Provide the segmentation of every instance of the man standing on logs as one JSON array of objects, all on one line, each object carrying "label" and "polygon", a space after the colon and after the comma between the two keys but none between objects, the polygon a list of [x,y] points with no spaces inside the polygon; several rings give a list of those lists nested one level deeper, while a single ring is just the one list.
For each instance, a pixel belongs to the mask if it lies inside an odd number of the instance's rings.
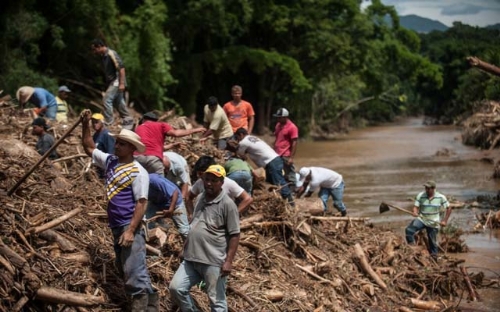
[{"label": "man standing on logs", "polygon": [[[416,198],[414,204],[413,213],[416,218],[408,226],[405,231],[407,243],[411,245],[415,244],[414,235],[424,229],[426,229],[428,240],[428,249],[430,254],[433,259],[437,260],[438,256],[438,249],[437,236],[440,226],[446,226],[449,217],[451,213],[451,208],[447,199],[444,195],[436,191],[436,183],[431,180],[422,185],[425,187],[425,191],[419,193]],[[445,208],[446,212],[443,221],[441,221],[441,214]]]},{"label": "man standing on logs", "polygon": [[273,116],[277,118],[277,123],[275,127],[275,136],[274,149],[279,156],[283,159],[283,167],[286,181],[291,183],[292,192],[294,191],[296,182],[296,175],[293,161],[297,147],[297,143],[299,134],[297,126],[289,119],[289,111],[285,108],[280,108]]},{"label": "man standing on logs", "polygon": [[239,216],[235,203],[230,199],[222,188],[224,182],[225,170],[221,165],[212,165],[205,172],[203,176],[204,188],[205,189],[196,205],[190,231],[184,246],[183,255],[183,260],[173,277],[169,287],[170,294],[183,312],[197,311],[189,292],[192,286],[202,281],[206,282],[206,289],[210,302],[211,311],[218,312],[224,312],[228,311],[225,289],[228,276],[232,269],[232,264],[238,247],[240,235]]},{"label": "man standing on logs", "polygon": [[145,148],[137,134],[129,130],[124,129],[117,135],[112,135],[116,140],[114,155],[105,153],[97,149],[92,139],[89,122],[91,118],[91,110],[84,110],[81,115],[82,121],[82,144],[87,155],[91,156],[94,163],[105,171],[105,184],[108,203],[107,209],[109,226],[112,231],[114,239],[115,261],[116,266],[124,278],[125,292],[132,297],[131,312],[148,311],[158,311],[158,293],[153,289],[146,263],[145,233],[141,223],[146,210],[149,186],[149,177],[147,171],[132,157],[135,151],[143,152]]}]

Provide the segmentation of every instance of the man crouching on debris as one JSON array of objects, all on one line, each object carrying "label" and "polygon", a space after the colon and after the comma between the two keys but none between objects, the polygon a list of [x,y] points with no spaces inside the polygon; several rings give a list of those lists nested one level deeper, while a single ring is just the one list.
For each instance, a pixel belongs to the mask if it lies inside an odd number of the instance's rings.
[{"label": "man crouching on debris", "polygon": [[108,203],[107,209],[109,226],[112,231],[114,238],[115,262],[118,269],[123,275],[126,294],[132,296],[131,312],[148,311],[158,311],[158,293],[153,290],[146,262],[145,234],[141,224],[146,209],[149,184],[149,177],[146,171],[133,157],[134,151],[144,152],[145,148],[137,134],[129,130],[124,129],[117,135],[110,134],[116,139],[115,148],[115,154],[108,154],[96,149],[91,135],[89,123],[91,119],[91,110],[84,110],[81,115],[82,123],[82,144],[87,155],[91,156],[94,163],[105,171],[105,181]]},{"label": "man crouching on debris", "polygon": [[[440,226],[446,226],[449,217],[451,213],[451,209],[446,197],[442,194],[436,191],[436,183],[433,181],[427,181],[423,186],[425,187],[425,191],[419,193],[416,198],[414,204],[413,213],[416,218],[409,224],[405,231],[407,243],[411,245],[415,244],[414,235],[425,228],[426,230],[429,244],[428,249],[430,254],[433,259],[437,260],[438,254],[438,249],[437,236]],[[441,222],[441,209],[446,209],[444,220]]]},{"label": "man crouching on debris", "polygon": [[204,190],[196,205],[190,231],[184,246],[182,262],[172,279],[168,289],[173,299],[179,306],[182,312],[198,311],[195,306],[189,292],[192,286],[202,281],[206,282],[206,289],[210,302],[211,312],[228,312],[225,290],[227,279],[232,269],[232,263],[236,253],[240,238],[239,215],[236,205],[222,188],[226,174],[224,168],[219,165],[212,165],[203,174]]}]

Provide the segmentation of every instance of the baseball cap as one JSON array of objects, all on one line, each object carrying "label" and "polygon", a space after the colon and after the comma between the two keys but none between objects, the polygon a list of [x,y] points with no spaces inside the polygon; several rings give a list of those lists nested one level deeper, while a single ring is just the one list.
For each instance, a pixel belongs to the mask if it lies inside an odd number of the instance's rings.
[{"label": "baseball cap", "polygon": [[273,114],[274,117],[288,117],[289,115],[289,111],[285,108],[281,108],[277,110],[276,114]]},{"label": "baseball cap", "polygon": [[432,188],[435,188],[436,186],[436,185],[435,181],[431,180],[428,181],[423,184],[424,187]]},{"label": "baseball cap", "polygon": [[71,91],[67,86],[63,85],[59,87],[58,92],[71,92]]},{"label": "baseball cap", "polygon": [[155,113],[151,111],[146,113],[143,116],[144,119],[154,121],[158,121],[159,118],[156,113]]},{"label": "baseball cap", "polygon": [[35,118],[32,123],[32,126],[39,126],[44,128],[47,129],[48,127],[45,119],[41,117],[37,117],[39,118]]},{"label": "baseball cap", "polygon": [[218,165],[212,165],[204,172],[206,173],[210,173],[215,175],[218,177],[225,177],[226,175],[225,169],[222,166]]},{"label": "baseball cap", "polygon": [[102,114],[98,113],[94,113],[91,117],[91,119],[100,120],[100,121],[104,120],[104,116]]},{"label": "baseball cap", "polygon": [[300,178],[299,181],[300,185],[302,185],[306,177],[311,173],[311,169],[306,167],[302,167],[299,171]]}]

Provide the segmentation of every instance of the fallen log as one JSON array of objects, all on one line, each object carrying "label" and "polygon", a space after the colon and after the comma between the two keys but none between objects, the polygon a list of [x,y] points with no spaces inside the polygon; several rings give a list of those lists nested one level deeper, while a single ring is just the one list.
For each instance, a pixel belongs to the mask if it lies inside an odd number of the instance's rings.
[{"label": "fallen log", "polygon": [[29,300],[30,299],[26,296],[22,296],[16,303],[12,308],[11,312],[17,312],[22,310],[24,306]]},{"label": "fallen log", "polygon": [[84,294],[46,286],[41,286],[36,293],[36,299],[49,302],[60,304],[64,304],[72,306],[83,306],[85,307],[98,305],[106,302],[104,298],[91,295]]},{"label": "fallen log", "polygon": [[51,221],[43,225],[28,229],[27,232],[28,236],[30,234],[36,234],[45,231],[54,227],[60,224],[78,214],[84,209],[81,208],[76,208],[62,216]]},{"label": "fallen log", "polygon": [[469,277],[466,269],[464,266],[460,266],[460,270],[464,278],[469,294],[469,299],[473,301],[477,301],[479,298],[479,297],[472,284]]},{"label": "fallen log", "polygon": [[90,259],[90,255],[86,252],[82,251],[82,252],[71,253],[67,254],[62,254],[60,257],[66,260],[69,260],[77,262],[81,264],[88,264],[91,262]]},{"label": "fallen log", "polygon": [[275,302],[282,301],[284,297],[284,293],[280,291],[276,290],[269,290],[264,293],[264,297],[268,300],[272,302]]},{"label": "fallen log", "polygon": [[249,303],[252,308],[256,308],[257,306],[257,304],[249,297],[241,291],[229,285],[227,286],[227,290],[236,294],[242,298],[248,303]]},{"label": "fallen log", "polygon": [[410,298],[411,303],[413,306],[413,307],[424,310],[433,310],[438,311],[444,308],[444,307],[440,302],[434,301],[425,301],[412,298]]},{"label": "fallen log", "polygon": [[74,251],[76,248],[71,242],[57,233],[56,231],[52,230],[46,230],[44,231],[39,233],[39,237],[49,242],[55,242],[59,246],[61,250],[66,251],[64,252]]},{"label": "fallen log", "polygon": [[299,268],[299,269],[312,276],[321,281],[329,284],[335,287],[339,287],[340,285],[337,284],[330,280],[324,278],[316,274],[310,270],[297,264],[294,265]]},{"label": "fallen log", "polygon": [[362,248],[358,242],[354,247],[354,253],[355,257],[359,260],[360,265],[365,274],[366,274],[372,278],[379,286],[385,290],[387,290],[387,286],[385,283],[379,276],[372,268],[369,263],[366,257]]},{"label": "fallen log", "polygon": [[240,230],[251,228],[254,223],[262,221],[264,218],[263,214],[257,214],[252,216],[241,220],[240,223]]},{"label": "fallen log", "polygon": [[346,221],[361,222],[365,222],[370,220],[370,218],[364,217],[334,217],[336,216],[328,217],[312,216],[308,218],[312,220],[331,221]]}]

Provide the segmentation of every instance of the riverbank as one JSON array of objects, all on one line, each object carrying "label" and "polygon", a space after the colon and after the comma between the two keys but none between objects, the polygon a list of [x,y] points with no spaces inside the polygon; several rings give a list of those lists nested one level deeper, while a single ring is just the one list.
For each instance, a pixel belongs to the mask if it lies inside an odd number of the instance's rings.
[{"label": "riverbank", "polygon": [[[369,217],[376,226],[390,227],[403,238],[404,229],[413,217],[396,211],[387,212],[380,216],[378,208],[383,200],[408,209],[412,207],[413,199],[418,192],[423,191],[422,182],[431,179],[437,180],[438,190],[450,198],[462,201],[474,201],[479,197],[496,197],[500,186],[500,182],[492,178],[493,164],[482,159],[492,156],[496,151],[485,152],[462,144],[460,129],[452,126],[423,126],[421,118],[410,118],[391,124],[354,130],[347,134],[330,141],[300,142],[295,160],[297,169],[301,166],[321,166],[330,168],[342,174],[346,183],[345,200],[350,215],[358,217]],[[500,249],[500,230],[486,230],[475,234],[471,232],[477,222],[475,217],[476,213],[487,212],[488,208],[479,206],[473,209],[454,209],[449,225],[463,229],[467,234],[463,237],[470,249],[469,253],[452,255],[466,261],[466,265],[473,271],[484,269],[485,275],[498,279],[500,272],[500,259],[497,254]],[[491,312],[493,302],[499,303],[500,292],[491,292],[495,295],[484,295]]]}]

